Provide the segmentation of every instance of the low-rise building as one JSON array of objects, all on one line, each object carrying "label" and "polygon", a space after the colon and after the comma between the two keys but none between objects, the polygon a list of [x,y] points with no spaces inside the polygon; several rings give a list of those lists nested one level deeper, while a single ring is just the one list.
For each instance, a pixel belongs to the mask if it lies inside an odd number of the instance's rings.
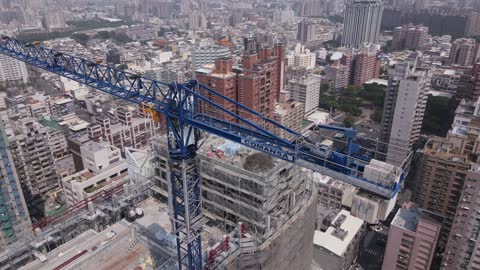
[{"label": "low-rise building", "polygon": [[72,205],[96,193],[113,185],[119,185],[128,178],[128,170],[127,161],[121,157],[121,154],[119,149],[104,142],[99,143],[91,141],[80,147],[83,164],[85,169],[61,179],[62,187],[64,189],[68,205]]},{"label": "low-rise building", "polygon": [[313,173],[313,180],[318,184],[319,203],[324,206],[328,208],[340,209],[343,207],[341,206],[350,208],[352,205],[353,196],[357,189],[353,186],[349,184],[318,173]]},{"label": "low-rise building", "polygon": [[149,139],[155,135],[156,129],[155,131],[156,126],[153,119],[144,117],[135,117],[131,111],[121,110],[117,110],[115,122],[111,122],[110,118],[101,116],[95,117],[96,123],[91,125],[87,129],[89,139],[96,141],[106,140],[112,145],[120,149],[123,155],[125,147],[132,147],[138,149],[144,148],[148,145]]},{"label": "low-rise building", "polygon": [[315,67],[316,61],[316,54],[307,49],[305,49],[305,47],[299,43],[297,43],[294,52],[286,57],[287,65],[290,67],[303,67],[307,69],[307,70],[312,69]]},{"label": "low-rise building", "polygon": [[331,224],[325,232],[319,231],[315,231],[313,242],[314,248],[313,260],[312,265],[314,269],[345,270],[351,268],[354,261],[357,256],[360,244],[366,231],[366,225],[362,220],[351,215],[346,210],[342,210],[335,218]]}]

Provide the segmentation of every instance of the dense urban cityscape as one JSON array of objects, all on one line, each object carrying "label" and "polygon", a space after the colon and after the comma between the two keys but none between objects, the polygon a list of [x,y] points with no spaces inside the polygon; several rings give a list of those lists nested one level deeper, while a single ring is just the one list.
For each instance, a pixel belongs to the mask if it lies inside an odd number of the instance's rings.
[{"label": "dense urban cityscape", "polygon": [[336,270],[375,270],[480,269],[480,0],[11,0],[0,1],[0,270],[118,269],[147,270],[199,269]]}]

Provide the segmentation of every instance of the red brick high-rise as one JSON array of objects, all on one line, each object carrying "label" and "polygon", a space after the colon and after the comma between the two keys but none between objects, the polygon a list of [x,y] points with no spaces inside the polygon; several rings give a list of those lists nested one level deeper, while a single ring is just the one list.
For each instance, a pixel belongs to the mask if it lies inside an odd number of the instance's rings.
[{"label": "red brick high-rise", "polygon": [[[196,71],[196,78],[200,83],[209,87],[233,100],[237,101],[237,74],[233,72],[232,64],[233,65],[232,58],[228,57],[215,60],[215,65],[207,65],[197,70]],[[227,120],[234,121],[234,117],[206,102],[199,102],[200,108],[204,112],[218,118]],[[234,113],[236,113],[236,106],[232,103],[218,96],[208,92],[202,93],[202,94],[212,101]]]},{"label": "red brick high-rise", "polygon": [[355,56],[353,64],[353,74],[352,81],[353,85],[362,85],[366,82],[370,80],[375,78],[379,78],[380,68],[380,62],[377,57],[377,52],[376,48],[372,47],[368,47],[363,49]]},{"label": "red brick high-rise", "polygon": [[420,25],[407,24],[409,25],[404,25],[394,28],[393,33],[392,45],[391,45],[394,50],[409,49],[414,50],[423,49],[427,41],[428,31],[428,27]]},{"label": "red brick high-rise", "polygon": [[[282,44],[278,44],[273,48],[269,46],[261,48],[257,54],[245,54],[243,57],[243,68],[242,73],[238,75],[238,93],[237,97],[239,102],[260,113],[271,119],[274,119],[274,108],[278,98],[279,92],[284,87],[285,75],[285,46]],[[251,114],[243,111],[239,111],[240,115],[247,119],[251,119],[255,120]],[[271,125],[265,125],[266,128],[271,129]]]},{"label": "red brick high-rise", "polygon": [[[279,43],[272,46],[264,46],[255,51],[246,51],[242,58],[242,70],[240,74],[234,73],[232,67],[232,58],[227,58],[217,59],[214,65],[206,65],[195,71],[197,80],[202,84],[206,85],[220,93],[262,114],[271,119],[274,119],[274,115],[275,105],[278,100],[279,92],[285,88],[285,44]],[[232,103],[209,93],[201,93],[209,99],[232,112],[237,113],[246,119],[257,121],[251,114],[238,108]],[[205,102],[201,102],[201,107],[205,112],[222,119],[233,121],[234,117]],[[272,125],[265,125],[266,128],[271,129]]]}]

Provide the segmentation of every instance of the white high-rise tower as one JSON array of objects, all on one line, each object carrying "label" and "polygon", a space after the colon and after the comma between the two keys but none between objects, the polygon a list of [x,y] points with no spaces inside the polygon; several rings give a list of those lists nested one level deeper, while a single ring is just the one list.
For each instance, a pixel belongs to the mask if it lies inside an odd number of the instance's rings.
[{"label": "white high-rise tower", "polygon": [[381,22],[383,10],[383,2],[380,0],[347,0],[344,16],[344,27],[342,41],[342,46],[353,48],[358,48],[363,44],[367,43],[374,44],[378,43]]}]

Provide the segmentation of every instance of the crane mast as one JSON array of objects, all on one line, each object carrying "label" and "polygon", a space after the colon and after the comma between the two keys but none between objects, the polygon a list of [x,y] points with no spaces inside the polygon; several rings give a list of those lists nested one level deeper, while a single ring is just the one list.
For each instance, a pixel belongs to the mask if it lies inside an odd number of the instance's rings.
[{"label": "crane mast", "polygon": [[[202,269],[203,265],[200,234],[204,223],[201,208],[201,181],[195,159],[199,145],[200,131],[205,131],[284,160],[327,175],[348,183],[388,200],[396,197],[409,168],[409,160],[399,167],[366,158],[355,157],[353,139],[356,135],[354,131],[346,129],[331,128],[345,133],[348,138],[348,148],[346,152],[338,151],[318,142],[313,142],[294,131],[278,123],[194,80],[184,83],[165,83],[145,78],[138,75],[73,56],[44,47],[37,43],[31,44],[22,42],[10,37],[0,35],[0,53],[7,55],[31,65],[48,71],[122,99],[137,104],[143,108],[147,107],[164,117],[167,130],[170,171],[169,180],[169,199],[173,210],[170,215],[177,240],[177,255],[180,269]],[[238,113],[225,108],[206,97],[212,95],[232,103],[239,109],[255,117],[258,121],[243,117]],[[263,127],[262,123],[281,129],[297,138],[292,142],[277,136]],[[203,109],[204,103],[236,120],[230,121],[214,117]],[[370,172],[377,170],[383,165],[387,165],[382,179],[377,178],[373,179]]]}]

